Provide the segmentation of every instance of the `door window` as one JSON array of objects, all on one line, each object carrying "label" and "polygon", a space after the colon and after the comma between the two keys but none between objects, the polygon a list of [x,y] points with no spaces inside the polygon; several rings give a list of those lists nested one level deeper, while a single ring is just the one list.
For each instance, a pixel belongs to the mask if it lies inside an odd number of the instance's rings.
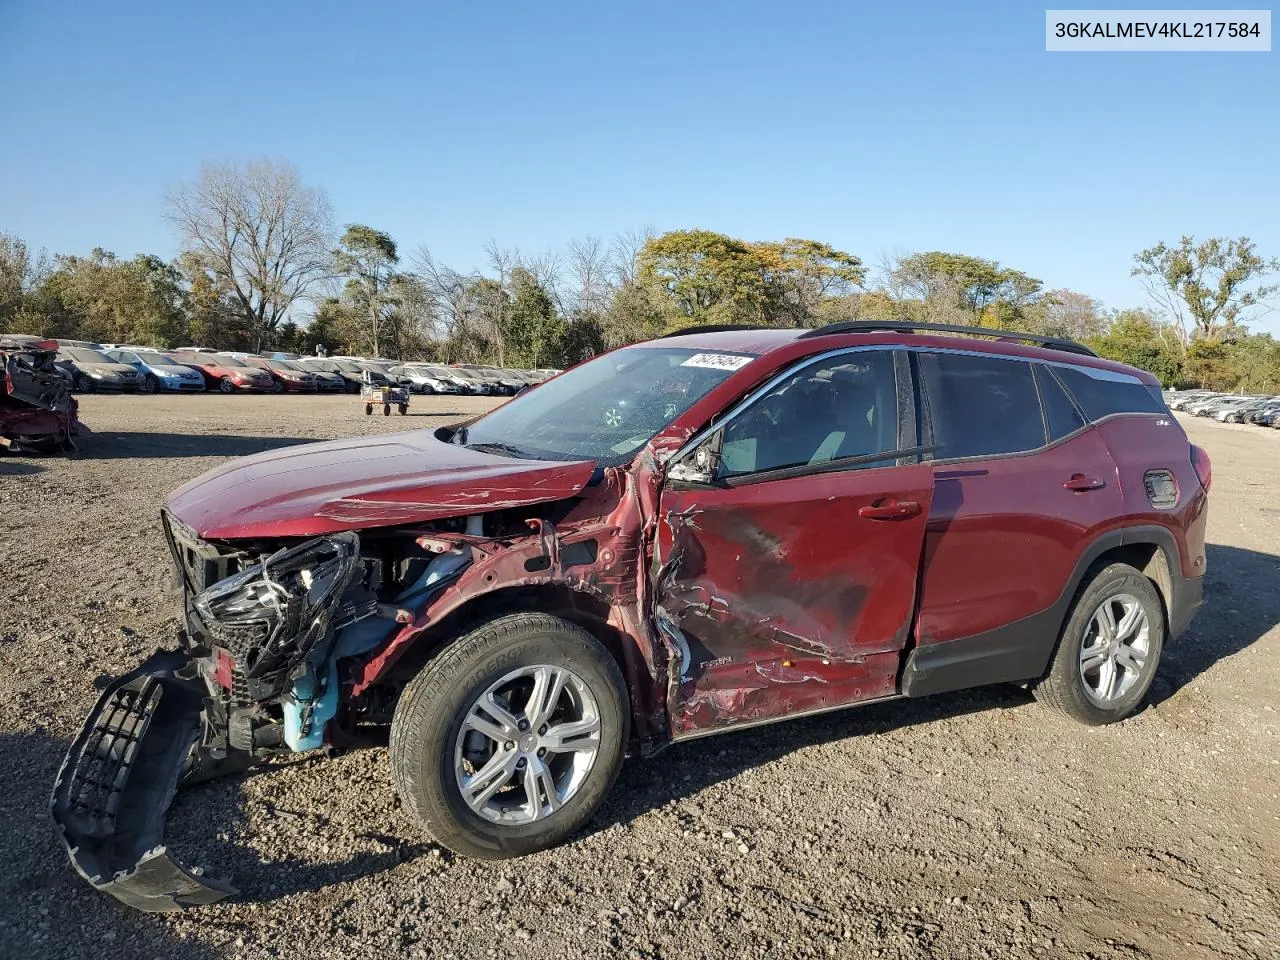
[{"label": "door window", "polygon": [[1037,363],[1034,369],[1044,411],[1045,424],[1048,431],[1048,437],[1051,442],[1062,438],[1083,427],[1085,423],[1083,418],[1064,389],[1046,366]]},{"label": "door window", "polygon": [[924,353],[919,354],[919,370],[933,434],[934,458],[942,459],[1003,455],[1037,449],[1045,444],[1045,428],[1031,366],[1024,361],[957,353]]},{"label": "door window", "polygon": [[891,351],[858,351],[829,357],[795,371],[727,423],[722,437],[720,477],[728,478],[810,466],[818,467],[848,461],[850,467],[884,465],[898,450],[898,414],[894,359]]}]

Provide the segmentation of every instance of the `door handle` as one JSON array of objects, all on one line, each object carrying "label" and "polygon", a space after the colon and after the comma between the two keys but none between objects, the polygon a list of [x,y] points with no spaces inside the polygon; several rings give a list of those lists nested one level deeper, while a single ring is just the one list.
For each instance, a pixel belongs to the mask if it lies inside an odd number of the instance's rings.
[{"label": "door handle", "polygon": [[1105,481],[1099,479],[1086,477],[1085,475],[1078,473],[1073,475],[1070,479],[1064,482],[1063,486],[1065,489],[1077,492],[1084,492],[1099,489],[1105,486]]},{"label": "door handle", "polygon": [[903,519],[918,515],[921,511],[920,505],[917,501],[888,499],[859,507],[858,514],[862,518],[882,520],[892,520]]}]

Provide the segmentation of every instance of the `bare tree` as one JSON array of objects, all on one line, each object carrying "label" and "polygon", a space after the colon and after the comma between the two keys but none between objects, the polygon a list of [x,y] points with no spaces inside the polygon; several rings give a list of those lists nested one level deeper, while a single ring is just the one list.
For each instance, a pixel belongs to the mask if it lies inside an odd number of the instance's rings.
[{"label": "bare tree", "polygon": [[610,245],[610,258],[609,271],[613,283],[617,286],[632,283],[636,280],[640,252],[648,242],[657,236],[656,230],[649,225],[637,229],[626,231],[615,236]]},{"label": "bare tree", "polygon": [[472,336],[469,292],[477,279],[476,275],[463,274],[439,262],[425,245],[419,248],[412,261],[415,273],[422,285],[423,293],[429,302],[435,326],[435,338],[441,341],[468,341]]},{"label": "bare tree", "polygon": [[609,278],[610,271],[609,252],[599,235],[590,235],[580,239],[570,241],[568,245],[568,271],[575,286],[574,305],[578,311],[585,314],[602,315],[607,308],[611,292]]},{"label": "bare tree", "polygon": [[331,271],[330,249],[334,232],[332,209],[324,191],[304,185],[295,167],[286,161],[263,159],[242,164],[206,164],[195,182],[180,185],[167,196],[166,214],[179,231],[184,250],[194,255],[228,292],[259,348],[293,305]]}]

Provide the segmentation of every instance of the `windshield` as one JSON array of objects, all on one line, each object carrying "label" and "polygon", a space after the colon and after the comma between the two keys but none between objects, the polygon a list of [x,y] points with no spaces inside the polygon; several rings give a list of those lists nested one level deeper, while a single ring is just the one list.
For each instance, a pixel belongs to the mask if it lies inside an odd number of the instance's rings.
[{"label": "windshield", "polygon": [[181,361],[166,354],[151,352],[139,352],[137,355],[142,362],[154,366],[179,366],[183,365]]},{"label": "windshield", "polygon": [[209,362],[217,366],[230,368],[247,367],[247,364],[233,357],[227,356],[219,355],[210,358]]},{"label": "windshield", "polygon": [[511,401],[456,434],[453,442],[476,448],[500,448],[496,452],[537,459],[591,459],[604,466],[625,463],[641,446],[718,384],[754,359],[753,355],[681,348],[640,346],[621,349],[589,361]]},{"label": "windshield", "polygon": [[297,364],[283,360],[267,360],[266,365],[270,368],[276,370],[284,370],[297,372],[301,369]]}]

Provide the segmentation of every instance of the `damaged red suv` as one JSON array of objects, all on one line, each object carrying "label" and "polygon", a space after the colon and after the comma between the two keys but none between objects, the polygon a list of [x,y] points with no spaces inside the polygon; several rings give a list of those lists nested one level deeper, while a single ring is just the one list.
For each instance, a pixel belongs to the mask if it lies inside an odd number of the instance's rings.
[{"label": "damaged red suv", "polygon": [[367,744],[389,726],[391,771],[407,812],[444,846],[473,857],[508,858],[553,846],[591,818],[628,754],[648,756],[675,742],[839,708],[1001,682],[1022,683],[1064,713],[1092,725],[1123,719],[1147,693],[1165,645],[1183,631],[1201,602],[1209,463],[1168,412],[1152,375],[1099,358],[1072,341],[970,328],[848,322],[815,330],[703,329],[620,349],[590,361],[459,427],[297,446],[231,462],[169,496],[161,516],[181,587],[183,622],[177,645],[110,684],[70,750],[55,787],[52,813],[77,870],[96,886],[149,911],[213,902],[232,889],[173,859],[162,843],[163,813],[177,785],[237,770],[276,754]]}]

